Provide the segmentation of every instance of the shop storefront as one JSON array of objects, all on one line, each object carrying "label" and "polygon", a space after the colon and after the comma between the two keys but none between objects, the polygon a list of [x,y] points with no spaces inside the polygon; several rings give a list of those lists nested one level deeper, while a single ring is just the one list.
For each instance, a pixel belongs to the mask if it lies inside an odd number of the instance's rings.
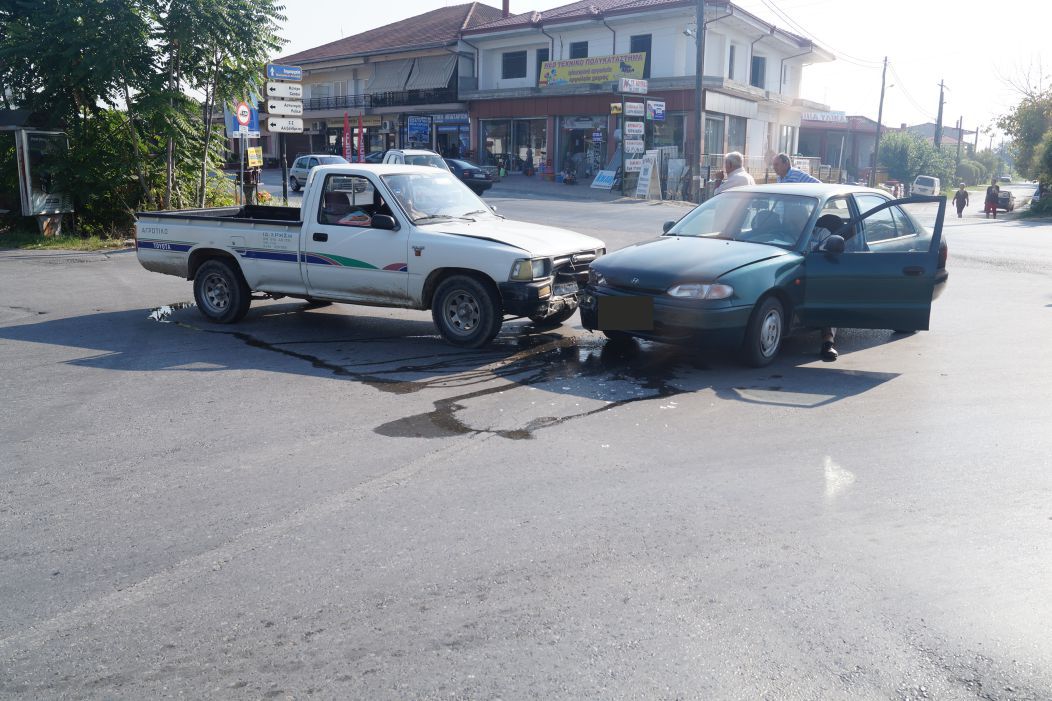
[{"label": "shop storefront", "polygon": [[510,119],[482,120],[480,127],[480,147],[479,160],[481,165],[503,166],[508,173],[524,172],[535,169],[548,161],[548,120],[544,118],[517,118]]},{"label": "shop storefront", "polygon": [[559,117],[557,121],[559,138],[556,145],[558,157],[554,164],[557,171],[574,174],[578,181],[593,177],[595,173],[604,169],[608,158],[608,115],[594,115],[590,116],[573,116]]},{"label": "shop storefront", "polygon": [[463,113],[432,114],[432,119],[434,126],[434,150],[448,158],[457,158],[466,156],[470,146],[470,131],[468,113]]}]

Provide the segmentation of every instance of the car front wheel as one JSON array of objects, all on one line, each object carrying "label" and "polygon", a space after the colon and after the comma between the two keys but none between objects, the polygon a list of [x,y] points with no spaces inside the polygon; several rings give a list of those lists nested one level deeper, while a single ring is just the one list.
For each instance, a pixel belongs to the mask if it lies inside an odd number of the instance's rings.
[{"label": "car front wheel", "polygon": [[503,322],[502,306],[498,291],[476,278],[464,275],[455,275],[446,279],[438,286],[432,301],[432,316],[438,330],[447,341],[453,345],[470,348],[479,348],[489,343],[498,334]]},{"label": "car front wheel", "polygon": [[295,192],[300,191],[300,184],[297,178],[293,177],[289,177],[289,185],[291,189]]},{"label": "car front wheel", "polygon": [[746,362],[753,367],[765,367],[775,359],[781,347],[785,330],[785,314],[783,304],[776,297],[767,297],[760,302],[752,314],[746,332],[743,350]]}]

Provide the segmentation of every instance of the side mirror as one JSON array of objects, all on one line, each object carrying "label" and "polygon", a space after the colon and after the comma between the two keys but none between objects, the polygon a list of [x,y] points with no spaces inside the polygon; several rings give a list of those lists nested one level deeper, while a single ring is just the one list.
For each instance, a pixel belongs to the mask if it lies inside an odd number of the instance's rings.
[{"label": "side mirror", "polygon": [[490,208],[495,215],[498,211],[498,207],[494,205],[490,205]]},{"label": "side mirror", "polygon": [[663,233],[667,233],[676,223],[675,221],[666,221],[663,225]]},{"label": "side mirror", "polygon": [[824,240],[820,247],[820,250],[827,253],[839,254],[844,252],[846,247],[844,238],[839,235],[831,235]]},{"label": "side mirror", "polygon": [[371,224],[372,228],[380,230],[398,230],[398,225],[393,216],[381,214],[377,214],[372,217]]}]

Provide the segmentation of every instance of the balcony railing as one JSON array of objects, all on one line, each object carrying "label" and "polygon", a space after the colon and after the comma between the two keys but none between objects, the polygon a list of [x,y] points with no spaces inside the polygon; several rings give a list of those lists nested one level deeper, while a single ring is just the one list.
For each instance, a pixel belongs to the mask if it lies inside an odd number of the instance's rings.
[{"label": "balcony railing", "polygon": [[388,107],[451,103],[459,101],[456,88],[442,88],[431,90],[411,90],[368,94],[310,98],[304,101],[304,111],[356,108],[364,109],[380,107]]}]

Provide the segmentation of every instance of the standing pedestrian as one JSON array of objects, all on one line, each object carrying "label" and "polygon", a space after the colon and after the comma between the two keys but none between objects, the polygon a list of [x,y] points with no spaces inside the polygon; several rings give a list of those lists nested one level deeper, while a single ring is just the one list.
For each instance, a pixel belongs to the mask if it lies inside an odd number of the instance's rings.
[{"label": "standing pedestrian", "polygon": [[717,172],[715,180],[716,184],[715,193],[717,195],[729,189],[736,187],[755,184],[754,178],[743,168],[743,155],[739,152],[734,151],[726,154],[724,160],[724,169]]},{"label": "standing pedestrian", "polygon": [[965,182],[960,182],[959,189],[954,195],[953,202],[956,208],[959,218],[963,217],[963,211],[969,202],[969,195],[965,187]]},{"label": "standing pedestrian", "polygon": [[773,167],[778,176],[777,182],[782,183],[817,183],[822,181],[800,170],[792,167],[791,160],[789,156],[785,153],[779,153],[774,158],[772,162]]},{"label": "standing pedestrian", "polygon": [[995,220],[996,218],[999,195],[999,187],[996,178],[991,180],[991,185],[987,187],[986,191],[984,211],[986,218],[990,218],[991,212]]}]

